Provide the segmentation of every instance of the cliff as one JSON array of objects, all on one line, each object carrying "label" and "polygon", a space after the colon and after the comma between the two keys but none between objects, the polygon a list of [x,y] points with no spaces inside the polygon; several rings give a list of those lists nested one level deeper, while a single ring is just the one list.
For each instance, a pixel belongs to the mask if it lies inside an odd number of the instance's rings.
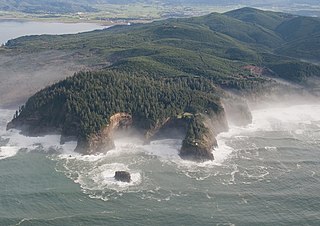
[{"label": "cliff", "polygon": [[193,160],[198,161],[213,160],[214,156],[212,152],[217,145],[216,135],[220,133],[228,130],[228,124],[224,109],[220,111],[215,113],[204,114],[200,114],[193,116],[188,125],[188,126],[185,138],[184,138],[180,152],[180,156],[185,159]]},{"label": "cliff", "polygon": [[79,140],[76,150],[77,151],[84,154],[93,154],[99,152],[106,152],[109,150],[114,148],[113,135],[116,130],[121,129],[126,129],[129,127],[134,126],[136,131],[140,131],[146,142],[158,139],[179,138],[183,139],[183,144],[180,150],[180,156],[185,159],[198,161],[213,160],[214,158],[212,151],[217,146],[216,135],[221,132],[228,130],[228,124],[224,110],[222,110],[217,114],[213,112],[205,115],[202,114],[194,115],[186,113],[183,116],[167,118],[163,122],[159,122],[152,128],[148,130],[142,130],[138,124],[132,120],[132,115],[125,113],[118,113],[110,117],[110,123],[105,126],[97,133],[91,134],[87,140]]}]

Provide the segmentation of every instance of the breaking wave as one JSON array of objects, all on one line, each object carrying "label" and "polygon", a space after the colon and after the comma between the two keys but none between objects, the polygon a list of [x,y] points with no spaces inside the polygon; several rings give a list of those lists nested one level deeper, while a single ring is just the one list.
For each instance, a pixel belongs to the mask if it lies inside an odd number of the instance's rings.
[{"label": "breaking wave", "polygon": [[[256,110],[252,111],[253,123],[245,127],[231,126],[228,132],[221,133],[217,137],[219,147],[213,151],[216,160],[198,163],[183,160],[177,155],[183,141],[174,139],[158,140],[145,145],[138,139],[125,137],[116,140],[116,148],[104,154],[92,155],[81,155],[75,152],[76,142],[69,142],[63,145],[59,145],[60,135],[49,135],[41,137],[27,137],[22,135],[16,130],[5,131],[5,126],[13,114],[11,110],[0,110],[1,119],[0,150],[0,160],[13,157],[20,151],[42,151],[48,153],[48,157],[57,162],[56,170],[63,173],[80,186],[83,192],[94,198],[105,200],[121,197],[125,193],[138,193],[142,199],[155,199],[159,201],[166,201],[175,196],[187,195],[177,191],[173,188],[164,190],[161,182],[166,179],[160,175],[170,169],[176,172],[176,176],[197,181],[210,180],[226,185],[245,184],[252,184],[263,180],[268,181],[272,176],[284,174],[292,171],[292,167],[297,167],[297,163],[290,165],[277,160],[281,155],[281,150],[308,144],[320,145],[320,105],[298,105],[300,106],[281,107]],[[121,182],[114,180],[114,172],[124,170],[130,172],[132,180],[130,183]],[[272,164],[277,164],[277,169]]]}]

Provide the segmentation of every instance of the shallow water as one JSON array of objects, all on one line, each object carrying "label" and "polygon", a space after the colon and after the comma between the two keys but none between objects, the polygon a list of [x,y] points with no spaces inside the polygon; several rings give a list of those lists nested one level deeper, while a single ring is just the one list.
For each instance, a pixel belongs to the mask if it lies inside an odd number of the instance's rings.
[{"label": "shallow water", "polygon": [[30,35],[53,34],[70,34],[88,31],[91,31],[97,29],[103,29],[103,26],[98,25],[93,23],[69,23],[47,22],[34,22],[30,21],[8,20],[0,20],[0,44],[4,44],[9,40],[15,38],[26,35]]},{"label": "shallow water", "polygon": [[[220,225],[320,225],[320,109],[320,105],[302,105],[297,106],[262,109],[253,111],[253,123],[245,128],[230,126],[230,131],[218,136],[219,148],[214,152],[216,159],[212,161],[197,163],[181,160],[178,155],[181,140],[163,140],[153,142],[149,145],[143,145],[137,139],[125,138],[117,140],[116,149],[104,154],[93,156],[82,156],[73,152],[76,143],[69,143],[63,146],[59,145],[59,136],[47,136],[39,138],[30,138],[19,135],[18,131],[5,131],[5,124],[14,112],[7,110],[0,110],[1,137],[0,168],[0,225]],[[126,170],[130,172],[133,180],[128,184],[114,181],[113,176],[115,170]]]}]

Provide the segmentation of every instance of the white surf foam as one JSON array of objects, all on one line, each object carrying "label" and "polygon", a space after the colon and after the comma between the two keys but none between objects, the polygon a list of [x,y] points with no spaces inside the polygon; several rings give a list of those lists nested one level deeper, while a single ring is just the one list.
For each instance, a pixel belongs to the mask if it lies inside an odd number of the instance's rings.
[{"label": "white surf foam", "polygon": [[[108,200],[104,194],[106,192],[115,191],[116,193],[126,191],[132,187],[138,186],[142,181],[142,174],[139,170],[131,169],[128,163],[106,162],[108,159],[108,155],[103,157],[99,155],[100,158],[96,158],[95,160],[86,158],[78,158],[79,156],[67,159],[64,159],[64,163],[62,163],[64,169],[59,171],[64,172],[66,176],[73,180],[75,183],[79,184],[83,191],[91,197],[94,198],[104,199]],[[126,171],[130,173],[131,177],[131,181],[128,183],[115,180],[114,176],[116,171]]]},{"label": "white surf foam", "polygon": [[[219,168],[212,170],[212,168],[225,165],[228,158],[235,152],[237,152],[237,147],[232,147],[229,142],[236,139],[248,139],[255,131],[271,131],[275,129],[292,129],[298,134],[303,133],[303,129],[298,127],[303,123],[311,123],[314,121],[320,121],[320,105],[302,105],[298,106],[283,107],[255,110],[252,113],[254,122],[246,127],[241,127],[231,126],[228,132],[222,133],[217,136],[218,147],[213,152],[215,160],[198,163],[190,161],[182,160],[179,155],[179,150],[183,141],[172,139],[154,141],[147,145],[143,145],[140,140],[124,138],[115,140],[116,148],[104,154],[92,155],[81,155],[73,151],[76,146],[76,142],[69,142],[63,145],[59,145],[60,139],[60,135],[50,135],[42,137],[27,137],[22,135],[16,130],[5,131],[6,122],[10,120],[14,111],[7,111],[0,110],[0,115],[6,116],[1,118],[1,137],[10,140],[7,144],[0,147],[0,159],[8,158],[14,156],[20,149],[33,150],[39,147],[45,150],[49,150],[52,148],[61,152],[56,158],[60,161],[64,168],[63,172],[69,177],[81,186],[84,191],[89,193],[91,197],[105,197],[102,193],[98,194],[92,191],[99,191],[112,190],[119,192],[133,188],[141,185],[144,180],[143,167],[143,163],[135,164],[133,158],[140,155],[149,156],[154,156],[162,162],[166,164],[173,164],[188,176],[200,180],[204,180],[211,176],[219,175]],[[126,183],[115,181],[114,176],[115,171],[124,170],[130,172],[132,179],[132,183]],[[270,151],[277,151],[276,147],[263,146],[264,149]],[[232,181],[239,172],[231,169]],[[132,159],[124,158],[129,155]],[[143,161],[149,158],[142,157]]]},{"label": "white surf foam", "polygon": [[[209,161],[198,163],[182,160],[178,155],[178,151],[181,146],[177,145],[176,146],[170,145],[165,141],[158,141],[157,143],[153,143],[149,146],[144,147],[149,153],[157,155],[162,159],[176,163],[181,169],[189,171],[196,171],[196,168],[209,168],[224,165],[225,161],[229,158],[231,154],[238,151],[237,147],[233,147],[229,145],[229,142],[235,140],[247,139],[258,131],[272,131],[276,130],[285,131],[291,130],[298,134],[302,134],[304,131],[302,125],[311,124],[311,123],[320,121],[320,105],[297,105],[295,106],[288,106],[272,108],[262,109],[252,111],[253,121],[251,124],[245,127],[230,126],[229,131],[228,132],[220,133],[217,137],[218,146],[213,152],[215,159],[214,161]],[[277,151],[277,147],[267,147],[255,147],[255,149],[259,148],[263,148],[268,151]]]},{"label": "white surf foam", "polygon": [[30,137],[20,134],[20,130],[11,129],[5,134],[1,137],[8,138],[9,138],[9,141],[7,145],[11,147],[15,147],[18,149],[27,149],[27,151],[36,150],[34,149],[40,148],[44,150],[45,151],[50,151],[51,149],[57,151],[63,151],[70,152],[71,154],[72,150],[74,150],[76,146],[76,142],[66,142],[65,144],[61,145],[60,143],[60,139],[61,135],[50,135],[34,137]]},{"label": "white surf foam", "polygon": [[[320,122],[320,105],[295,105],[293,106],[289,106],[272,108],[256,110],[252,111],[253,123],[249,127],[250,130],[266,130],[266,131],[270,130],[279,129],[288,130],[292,129],[292,126],[296,127],[303,124],[311,124],[316,121]],[[301,133],[302,131],[297,128],[296,132]]]},{"label": "white surf foam", "polygon": [[6,130],[6,126],[12,117],[15,111],[11,110],[4,109],[0,109],[0,136],[2,140],[7,140],[8,138],[8,142],[2,142],[5,144],[1,144],[0,147],[0,160],[12,157],[16,155],[20,148],[13,146],[9,144],[10,139],[10,135]]},{"label": "white surf foam", "polygon": [[[120,188],[126,188],[129,186],[138,185],[141,181],[141,175],[139,172],[135,172],[129,169],[127,165],[119,163],[114,163],[110,164],[105,164],[97,168],[90,173],[89,176],[92,175],[92,180],[101,187],[101,189],[107,188],[111,189],[113,188],[118,190]],[[124,182],[116,181],[114,177],[116,171],[126,171],[130,173],[131,177],[131,182],[129,183]]]},{"label": "white surf foam", "polygon": [[[252,123],[245,127],[239,127],[231,126],[228,132],[222,133],[217,136],[217,139],[219,147],[216,150],[215,155],[218,162],[223,162],[228,154],[232,153],[233,149],[226,144],[228,140],[235,139],[249,138],[254,132],[261,131],[273,131],[277,130],[284,131],[288,131],[292,130],[295,134],[303,134],[304,130],[303,125],[307,124],[311,124],[314,122],[320,122],[320,105],[296,105],[294,106],[289,106],[273,108],[261,109],[252,111],[252,115],[253,119]],[[267,150],[276,150],[276,147],[263,147]],[[221,156],[218,155],[221,153]]]},{"label": "white surf foam", "polygon": [[145,153],[149,155],[153,155],[158,157],[162,160],[170,160],[174,161],[175,160],[180,159],[178,150],[179,150],[182,144],[182,140],[174,139],[163,139],[165,140],[160,140],[152,141],[150,144],[142,146],[142,148],[145,152]]},{"label": "white surf foam", "polygon": [[1,146],[0,149],[0,160],[12,157],[16,155],[19,150],[18,148],[14,147]]},{"label": "white surf foam", "polygon": [[[119,192],[128,191],[129,189],[137,187],[142,181],[142,174],[139,170],[130,168],[130,166],[135,164],[134,156],[141,151],[139,148],[142,144],[142,142],[135,138],[121,138],[115,140],[116,148],[107,152],[93,155],[84,155],[74,152],[64,152],[56,157],[62,168],[58,169],[75,182],[79,184],[84,193],[88,194],[90,198],[100,199],[105,201],[109,200],[109,194],[112,190],[118,194],[113,197],[114,198],[118,196]],[[130,173],[131,177],[131,183],[116,181],[114,177],[116,171],[126,171]]]},{"label": "white surf foam", "polygon": [[7,123],[11,120],[14,113],[14,111],[5,109],[0,109],[0,137],[4,140],[9,140],[0,146],[0,159],[4,159],[15,156],[20,150],[31,151],[36,149],[40,149],[44,151],[48,151],[52,150],[59,151],[63,151],[66,153],[72,153],[76,146],[76,142],[67,142],[61,146],[60,141],[60,135],[50,135],[35,137],[30,137],[20,134],[20,130],[12,129],[6,131],[6,127]]},{"label": "white surf foam", "polygon": [[215,160],[211,161],[200,162],[196,162],[182,159],[179,155],[179,151],[182,145],[182,140],[174,139],[167,139],[154,141],[147,145],[141,146],[141,148],[146,154],[150,155],[155,156],[161,161],[168,164],[174,164],[180,169],[186,172],[192,171],[193,172],[198,171],[198,168],[207,168],[214,167],[223,163],[223,162],[232,151],[233,149],[229,147],[225,144],[224,136],[229,136],[229,133],[223,133],[218,136],[219,147],[214,150]]}]

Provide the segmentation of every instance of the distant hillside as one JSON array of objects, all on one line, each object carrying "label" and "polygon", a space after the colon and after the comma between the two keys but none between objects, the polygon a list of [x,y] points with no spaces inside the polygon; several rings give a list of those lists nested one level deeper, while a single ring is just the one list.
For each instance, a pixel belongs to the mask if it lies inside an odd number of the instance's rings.
[{"label": "distant hillside", "polygon": [[98,10],[93,7],[92,1],[76,1],[72,0],[68,1],[53,0],[43,0],[39,1],[35,0],[22,0],[18,1],[12,0],[0,0],[0,11],[17,11],[21,12],[34,14],[41,13],[47,13],[60,14],[80,12],[94,12]]},{"label": "distant hillside", "polygon": [[286,21],[282,23],[276,28],[276,32],[280,35],[286,40],[288,41],[292,41],[300,39],[303,39],[315,34],[320,33],[320,18],[304,17],[299,16]]},{"label": "distant hillside", "polygon": [[312,60],[319,61],[320,51],[320,32],[311,35],[302,39],[297,39],[285,44],[280,48],[275,51],[276,53],[289,56],[294,56],[294,57],[308,60]]},{"label": "distant hillside", "polygon": [[[181,19],[172,19],[145,24],[138,24],[130,26],[116,26],[111,29],[75,35],[55,36],[40,36],[24,37],[8,42],[7,48],[29,51],[40,51],[46,49],[52,49],[70,51],[77,51],[77,56],[87,63],[107,64],[105,60],[112,63],[129,59],[136,61],[141,57],[160,63],[167,64],[171,61],[164,62],[165,57],[159,57],[171,53],[180,52],[178,58],[185,59],[184,56],[193,55],[189,59],[194,59],[196,55],[202,63],[210,59],[214,62],[224,62],[219,64],[221,69],[214,68],[213,64],[207,64],[210,69],[200,73],[211,74],[207,71],[219,71],[226,65],[235,65],[226,67],[230,74],[235,73],[233,68],[238,68],[240,62],[251,63],[263,66],[263,61],[268,61],[268,65],[273,62],[280,63],[287,60],[277,55],[282,55],[299,59],[304,58],[319,61],[319,57],[316,53],[319,44],[317,33],[320,23],[318,19],[314,18],[296,16],[247,8],[221,14],[214,13],[205,16]],[[263,58],[266,52],[274,57]],[[238,59],[238,63],[230,61]],[[311,47],[315,53],[310,53]],[[300,26],[305,23],[309,26]],[[178,67],[176,64],[169,67]],[[195,65],[192,70],[197,70]],[[190,65],[194,65],[195,59]],[[298,29],[292,31],[294,27]],[[294,55],[299,52],[298,56]]]},{"label": "distant hillside", "polygon": [[225,15],[235,18],[244,22],[248,22],[248,23],[260,25],[262,27],[270,30],[274,30],[282,23],[286,21],[295,17],[297,17],[296,16],[288,14],[276,12],[257,10],[257,9],[246,7],[248,8],[243,8],[225,13]]}]

